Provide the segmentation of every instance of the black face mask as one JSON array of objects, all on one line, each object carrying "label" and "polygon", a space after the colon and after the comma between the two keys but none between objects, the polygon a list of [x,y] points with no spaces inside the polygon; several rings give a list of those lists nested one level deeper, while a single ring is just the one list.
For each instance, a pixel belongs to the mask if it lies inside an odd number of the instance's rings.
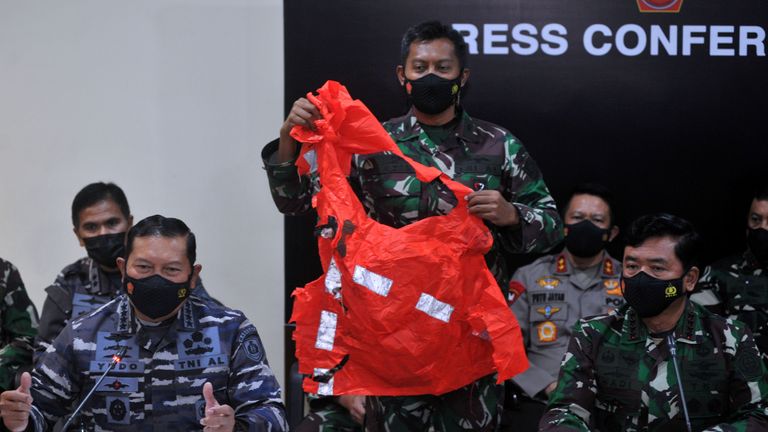
[{"label": "black face mask", "polygon": [[747,241],[749,249],[762,266],[768,265],[768,230],[757,228],[757,229],[748,229]]},{"label": "black face mask", "polygon": [[169,280],[159,275],[154,275],[140,279],[136,279],[126,276],[124,282],[124,288],[127,295],[131,302],[138,311],[150,318],[155,319],[165,316],[173,312],[190,294],[190,283],[191,275],[187,281],[178,283]]},{"label": "black face mask", "polygon": [[417,110],[427,114],[438,114],[444,111],[457,101],[461,86],[461,76],[451,80],[446,79],[433,74],[429,74],[416,80],[412,80],[405,79],[404,87],[409,99]]},{"label": "black face mask", "polygon": [[88,256],[101,265],[111,268],[117,267],[116,259],[123,256],[125,249],[125,241],[126,231],[121,233],[107,234],[83,239],[87,252]]},{"label": "black face mask", "polygon": [[655,278],[642,271],[631,277],[626,277],[622,276],[621,285],[624,298],[629,305],[636,311],[641,318],[647,318],[659,315],[670,305],[676,300],[685,294],[682,277],[676,279],[666,280]]},{"label": "black face mask", "polygon": [[584,258],[593,257],[602,251],[608,242],[609,234],[609,230],[600,228],[587,219],[574,224],[565,225],[565,245],[569,252],[577,257]]}]

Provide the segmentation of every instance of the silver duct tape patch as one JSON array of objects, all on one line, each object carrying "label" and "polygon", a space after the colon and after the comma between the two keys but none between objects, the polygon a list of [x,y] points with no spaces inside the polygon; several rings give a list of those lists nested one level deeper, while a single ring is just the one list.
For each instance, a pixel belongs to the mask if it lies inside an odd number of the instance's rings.
[{"label": "silver duct tape patch", "polygon": [[315,150],[311,150],[307,152],[306,152],[303,157],[308,164],[310,168],[310,172],[317,172],[317,157],[316,152]]},{"label": "silver duct tape patch", "polygon": [[[332,378],[326,383],[319,383],[318,390],[318,395],[325,396],[329,396],[333,395],[333,384],[334,378]],[[328,372],[329,369],[319,368],[314,368],[314,376],[322,375]]]},{"label": "silver duct tape patch", "polygon": [[335,334],[337,326],[337,314],[327,311],[321,311],[321,317],[316,340],[315,347],[323,350],[332,351],[334,344]]},{"label": "silver duct tape patch", "polygon": [[340,290],[342,285],[341,282],[341,275],[339,270],[333,258],[332,257],[325,277],[325,283],[326,291],[332,294],[337,300],[341,300],[341,295]]},{"label": "silver duct tape patch", "polygon": [[383,276],[370,271],[362,266],[357,265],[354,270],[353,279],[355,283],[362,285],[377,294],[385,297],[389,294],[393,281]]},{"label": "silver duct tape patch", "polygon": [[452,314],[454,307],[447,303],[441,302],[434,297],[426,293],[422,293],[417,303],[416,308],[434,318],[442,321],[448,323]]}]

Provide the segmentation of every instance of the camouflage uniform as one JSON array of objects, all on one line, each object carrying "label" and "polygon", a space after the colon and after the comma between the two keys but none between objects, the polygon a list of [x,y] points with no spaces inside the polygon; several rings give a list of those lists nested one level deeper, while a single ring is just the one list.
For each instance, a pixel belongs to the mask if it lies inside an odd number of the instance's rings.
[{"label": "camouflage uniform", "polygon": [[8,390],[15,387],[14,380],[19,369],[26,369],[32,365],[32,343],[37,330],[38,320],[38,313],[29,298],[17,268],[9,262],[0,259],[0,296],[3,300],[0,306],[1,325],[0,354],[0,391]]},{"label": "camouflage uniform", "polygon": [[[563,362],[557,388],[550,397],[549,410],[540,423],[541,431],[685,431],[676,375],[665,338],[652,338],[643,322],[628,305],[615,312],[581,320],[576,326]],[[675,329],[678,362],[693,430],[730,431],[768,431],[768,376],[750,332],[742,323],[713,314],[696,304],[686,300],[685,309]]]},{"label": "camouflage uniform", "polygon": [[621,263],[606,254],[603,261],[597,266],[587,269],[576,269],[564,253],[542,257],[530,264],[519,269],[513,276],[513,280],[521,283],[527,291],[511,306],[522,328],[530,368],[512,379],[529,397],[536,397],[551,383],[555,381],[571,335],[571,329],[579,319],[589,316],[607,313],[623,305],[624,301],[620,288]]},{"label": "camouflage uniform", "polygon": [[768,269],[761,268],[754,256],[748,251],[742,254],[730,257],[717,262],[705,268],[697,285],[697,290],[690,298],[712,311],[743,322],[749,327],[753,334],[764,361],[768,366]]},{"label": "camouflage uniform", "polygon": [[[475,190],[497,190],[518,209],[521,225],[513,228],[488,225],[494,237],[494,244],[486,256],[488,266],[505,294],[508,287],[511,272],[505,254],[520,254],[547,251],[562,239],[562,225],[555,204],[534,161],[515,137],[502,127],[470,117],[465,111],[458,114],[456,129],[437,145],[418,122],[412,111],[404,116],[387,121],[383,125],[405,155],[426,166],[436,167],[454,179]],[[388,152],[354,156],[350,173],[350,182],[370,216],[380,223],[395,227],[400,227],[430,216],[446,214],[455,206],[455,197],[442,182],[421,183],[410,166],[400,158]],[[311,197],[319,188],[316,172],[308,178],[299,177],[293,161],[280,164],[270,163],[279,145],[276,139],[264,148],[262,155],[273,198],[280,212],[291,215],[303,213],[311,209]],[[451,403],[429,396],[416,396],[409,398],[367,398],[367,408],[372,409],[397,409],[395,416],[427,419],[420,416]],[[485,378],[456,391],[467,391],[474,399],[487,397],[473,401],[494,412],[500,397],[494,393],[500,391],[491,378]],[[464,412],[467,417],[455,424],[474,429],[495,425],[485,415],[485,410]],[[369,411],[368,416],[376,414]]]},{"label": "camouflage uniform", "polygon": [[[90,258],[85,257],[64,268],[50,287],[46,288],[47,296],[43,307],[38,334],[35,340],[35,364],[41,353],[46,350],[72,317],[78,317],[94,310],[110,301],[122,291],[121,277],[118,271],[109,273],[101,269],[100,265]],[[196,288],[199,297],[211,298],[200,282]]]},{"label": "camouflage uniform", "polygon": [[353,420],[348,410],[337,402],[335,397],[320,397],[312,396],[309,402],[311,410],[310,414],[305,417],[299,425],[291,429],[297,432],[363,432],[362,426]]},{"label": "camouflage uniform", "polygon": [[141,323],[134,315],[127,296],[121,295],[96,311],[71,321],[41,356],[33,374],[31,422],[37,432],[48,430],[61,418],[68,415],[101,375],[112,357],[122,346],[129,348],[123,359],[99,386],[93,397],[83,410],[81,418],[87,428],[98,431],[190,431],[203,429],[199,423],[206,405],[201,391],[205,382],[212,381],[215,397],[220,404],[229,404],[235,411],[236,422],[235,431],[281,431],[287,429],[280,388],[269,366],[256,329],[241,312],[223,307],[208,299],[192,296],[187,300],[176,318],[156,326]]}]

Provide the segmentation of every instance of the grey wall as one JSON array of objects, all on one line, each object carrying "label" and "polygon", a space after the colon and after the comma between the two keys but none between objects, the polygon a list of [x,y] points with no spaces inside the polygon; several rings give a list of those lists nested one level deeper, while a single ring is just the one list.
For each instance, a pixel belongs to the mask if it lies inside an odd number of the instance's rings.
[{"label": "grey wall", "polygon": [[202,275],[210,292],[228,305],[243,310],[258,327],[279,381],[283,378],[283,268],[282,219],[272,205],[259,157],[261,145],[276,135],[282,118],[283,63],[282,2],[278,0],[135,0],[131,1],[75,0],[64,2],[52,0],[13,1],[0,0],[0,256],[17,264],[33,302],[41,309],[45,288],[62,268],[84,254],[72,232],[69,211],[73,196],[82,186],[96,180],[114,181],[126,190],[136,220],[155,213],[183,218],[197,235]]}]

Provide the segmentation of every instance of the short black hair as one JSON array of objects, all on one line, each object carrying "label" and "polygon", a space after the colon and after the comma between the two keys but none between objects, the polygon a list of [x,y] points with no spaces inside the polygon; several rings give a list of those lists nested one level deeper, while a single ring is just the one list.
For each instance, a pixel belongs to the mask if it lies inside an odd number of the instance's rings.
[{"label": "short black hair", "polygon": [[187,242],[186,247],[186,252],[190,265],[194,265],[196,258],[196,239],[194,234],[184,222],[179,219],[173,218],[169,218],[159,215],[153,215],[142,220],[132,227],[127,233],[126,244],[125,259],[127,260],[132,251],[133,243],[136,237],[160,236],[169,238],[178,237],[186,237]]},{"label": "short black hair", "polygon": [[79,228],[80,216],[80,212],[86,208],[105,200],[111,200],[117,204],[126,219],[130,218],[130,208],[126,197],[123,191],[120,187],[113,183],[96,182],[86,186],[77,193],[72,203],[71,212],[72,221],[75,228]]},{"label": "short black hair", "polygon": [[768,183],[766,183],[754,189],[754,191],[752,195],[753,200],[764,201],[768,201]]},{"label": "short black hair", "polygon": [[402,37],[401,44],[401,63],[404,67],[410,50],[411,44],[415,42],[427,42],[445,38],[450,40],[454,47],[454,51],[459,60],[460,68],[463,71],[467,64],[468,47],[461,34],[450,26],[437,21],[430,21],[417,24],[409,28]]},{"label": "short black hair", "polygon": [[626,238],[626,246],[637,247],[650,238],[665,237],[670,237],[676,240],[674,251],[676,256],[682,263],[685,271],[698,264],[701,246],[701,238],[689,221],[677,216],[665,213],[656,213],[658,214],[645,215],[638,218],[630,225]]},{"label": "short black hair", "polygon": [[575,195],[588,195],[595,196],[603,200],[607,205],[609,209],[610,226],[617,225],[616,216],[614,206],[614,196],[610,189],[602,184],[590,182],[583,182],[585,183],[580,183],[571,189],[567,199],[566,204],[563,208],[563,219],[570,205],[572,200]]}]

